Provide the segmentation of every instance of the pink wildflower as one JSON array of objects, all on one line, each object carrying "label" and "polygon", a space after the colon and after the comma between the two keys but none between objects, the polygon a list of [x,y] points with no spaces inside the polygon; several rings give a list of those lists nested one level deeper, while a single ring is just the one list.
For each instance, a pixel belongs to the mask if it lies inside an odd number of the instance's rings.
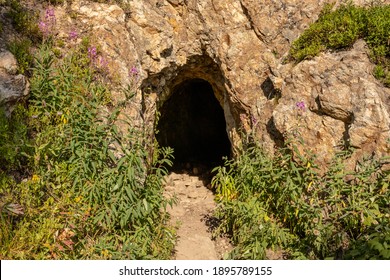
[{"label": "pink wildflower", "polygon": [[47,24],[43,21],[41,21],[38,23],[38,27],[40,31],[41,31],[44,36],[47,36],[49,32]]},{"label": "pink wildflower", "polygon": [[296,107],[300,110],[305,111],[306,109],[305,103],[302,101],[296,103]]},{"label": "pink wildflower", "polygon": [[76,40],[78,37],[78,33],[75,31],[71,31],[69,34],[69,39],[72,40]]},{"label": "pink wildflower", "polygon": [[253,125],[256,125],[258,121],[254,116],[251,116],[251,120]]},{"label": "pink wildflower", "polygon": [[53,8],[47,8],[45,14],[45,18],[46,20],[51,22],[55,22],[56,20],[55,12]]},{"label": "pink wildflower", "polygon": [[38,27],[39,29],[42,33],[44,37],[47,37],[52,34],[56,23],[56,19],[55,12],[53,8],[47,8],[45,12],[45,17],[40,22],[39,20]]},{"label": "pink wildflower", "polygon": [[130,70],[129,72],[129,76],[132,76],[133,77],[138,75],[139,73],[138,69],[137,68],[133,66]]},{"label": "pink wildflower", "polygon": [[94,60],[95,59],[97,55],[97,51],[96,47],[89,47],[88,50],[88,55],[91,60]]}]

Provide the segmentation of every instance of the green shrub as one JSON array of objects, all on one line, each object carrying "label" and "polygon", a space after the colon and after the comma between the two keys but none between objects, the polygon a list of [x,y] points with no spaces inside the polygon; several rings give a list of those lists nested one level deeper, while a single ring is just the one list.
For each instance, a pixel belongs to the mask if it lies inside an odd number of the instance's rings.
[{"label": "green shrub", "polygon": [[27,116],[27,112],[23,104],[19,104],[14,110],[10,118],[7,118],[4,111],[0,107],[0,164],[2,171],[20,170],[22,166],[27,164],[27,160],[25,156],[28,152],[30,148],[29,146],[31,141],[28,136],[28,131],[26,123]]},{"label": "green shrub", "polygon": [[32,42],[28,39],[23,39],[19,40],[15,40],[10,42],[7,46],[9,50],[15,57],[18,63],[18,72],[21,74],[29,74],[29,71],[32,66],[33,62],[33,55],[32,55],[30,50]]},{"label": "green shrub", "polygon": [[379,6],[361,7],[354,6],[352,3],[345,4],[334,10],[332,5],[326,5],[316,22],[310,25],[297,40],[293,42],[290,52],[291,57],[298,62],[315,56],[325,49],[337,50],[351,47],[357,39],[361,38],[366,41],[371,51],[371,59],[383,70],[380,75],[375,74],[386,86],[390,86],[390,46],[389,42],[390,34],[390,5]]},{"label": "green shrub", "polygon": [[[370,160],[363,161],[356,172],[346,174],[341,158],[337,157],[327,173],[320,177],[312,159],[301,157],[298,164],[289,150],[283,149],[273,159],[266,156],[259,147],[255,146],[247,150],[234,161],[227,162],[225,167],[216,168],[217,174],[213,180],[220,206],[216,214],[221,223],[216,233],[224,233],[230,235],[235,246],[230,257],[236,259],[265,259],[267,249],[282,251],[286,258],[314,259],[337,258],[389,258],[385,243],[388,233],[387,226],[390,221],[390,212],[388,207],[390,200],[389,182],[390,174],[380,170],[381,162]],[[374,249],[367,252],[361,245],[363,241]]]},{"label": "green shrub", "polygon": [[7,15],[12,21],[14,27],[17,31],[26,36],[32,39],[41,38],[37,22],[38,14],[31,11],[24,7],[22,1],[14,0],[7,0],[6,3],[10,8],[10,9]]},{"label": "green shrub", "polygon": [[363,35],[365,24],[366,26],[365,9],[351,5],[344,5],[332,12],[332,5],[327,4],[324,8],[319,17],[318,21],[312,24],[293,44],[290,52],[293,58],[298,61],[308,58],[316,56],[319,52],[328,48],[333,49],[339,49],[351,46],[357,39]]},{"label": "green shrub", "polygon": [[[166,172],[164,166],[170,163],[170,149],[161,149],[159,159],[150,164],[146,161],[149,157],[142,130],[136,129],[121,115],[122,106],[110,112],[103,109],[108,91],[95,76],[96,72],[84,48],[72,50],[63,60],[56,58],[52,52],[52,46],[44,45],[37,54],[37,59],[32,72],[28,119],[29,134],[33,136],[34,142],[31,149],[26,154],[31,163],[28,167],[30,175],[21,182],[15,182],[11,185],[5,183],[8,177],[3,175],[0,195],[3,199],[3,205],[18,204],[24,209],[23,214],[14,217],[4,211],[1,216],[6,222],[1,224],[1,234],[8,236],[0,241],[0,254],[6,258],[27,259],[150,259],[154,258],[163,259],[170,258],[174,238],[172,230],[164,225],[168,217],[165,211],[166,205],[173,202],[162,197],[162,179]],[[118,127],[128,127],[123,130]]]},{"label": "green shrub", "polygon": [[379,259],[390,259],[390,229],[388,226],[380,225],[375,228],[376,231],[367,237],[359,239],[358,241],[354,243],[350,250],[346,253],[346,258],[353,259],[374,259],[372,260]]}]

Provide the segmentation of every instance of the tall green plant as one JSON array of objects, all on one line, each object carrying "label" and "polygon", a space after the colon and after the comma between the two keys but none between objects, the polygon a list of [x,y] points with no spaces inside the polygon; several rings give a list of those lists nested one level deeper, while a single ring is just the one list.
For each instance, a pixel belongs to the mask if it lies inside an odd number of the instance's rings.
[{"label": "tall green plant", "polygon": [[[336,258],[358,258],[367,255],[361,247],[363,240],[374,246],[371,257],[386,258],[388,249],[385,244],[388,232],[386,229],[390,218],[389,206],[390,193],[388,189],[390,173],[381,171],[381,162],[372,160],[363,161],[356,172],[346,173],[341,158],[337,157],[324,176],[317,175],[317,168],[313,163],[313,159],[300,157],[298,162],[289,149],[282,149],[273,158],[267,157],[260,147],[256,145],[241,154],[237,160],[227,162],[226,166],[217,168],[217,174],[214,178],[213,182],[221,206],[215,214],[222,221],[217,232],[230,234],[236,246],[230,257],[240,259],[260,259],[265,258],[268,249],[282,251],[285,258],[306,258],[313,259]],[[378,248],[383,250],[374,252]]]},{"label": "tall green plant", "polygon": [[[105,107],[107,100],[108,90],[94,77],[97,73],[88,55],[82,48],[73,50],[61,61],[52,54],[50,42],[46,43],[38,52],[31,80],[31,94],[29,110],[29,125],[30,133],[34,138],[34,144],[28,154],[31,163],[30,170],[32,176],[20,183],[15,183],[13,198],[26,210],[21,219],[11,221],[3,228],[9,238],[5,240],[0,253],[9,258],[36,258],[40,259],[53,258],[103,258],[132,259],[169,258],[174,241],[174,237],[170,229],[165,226],[167,215],[165,211],[166,205],[172,202],[162,197],[162,180],[166,173],[165,164],[170,164],[171,151],[167,149],[160,149],[161,157],[150,165],[146,164],[148,156],[143,130],[136,129],[121,114],[122,106],[110,111]],[[4,184],[5,191],[11,192]]]}]

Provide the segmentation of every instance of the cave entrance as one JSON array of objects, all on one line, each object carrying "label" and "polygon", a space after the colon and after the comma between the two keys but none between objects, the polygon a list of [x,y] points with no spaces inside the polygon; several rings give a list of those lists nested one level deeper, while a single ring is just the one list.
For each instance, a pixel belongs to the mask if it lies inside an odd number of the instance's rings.
[{"label": "cave entrance", "polygon": [[160,146],[164,147],[168,146],[174,149],[174,162],[173,169],[188,169],[198,165],[210,168],[222,164],[222,158],[230,156],[231,146],[226,130],[226,123],[223,110],[216,97],[210,83],[202,79],[191,79],[183,82],[174,88],[169,98],[165,101],[160,110],[161,114],[157,127],[158,131],[156,138]]}]

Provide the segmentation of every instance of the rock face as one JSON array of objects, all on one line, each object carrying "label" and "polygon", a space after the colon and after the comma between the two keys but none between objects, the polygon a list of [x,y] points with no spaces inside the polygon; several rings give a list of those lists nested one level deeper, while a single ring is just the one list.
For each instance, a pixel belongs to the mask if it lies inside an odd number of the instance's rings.
[{"label": "rock face", "polygon": [[[389,154],[389,91],[374,79],[371,73],[373,67],[368,58],[364,42],[358,42],[352,50],[335,53],[325,53],[314,59],[295,65],[282,63],[292,43],[318,16],[324,4],[333,1],[321,0],[288,0],[139,0],[127,1],[124,10],[118,6],[75,0],[70,4],[56,8],[63,19],[59,21],[65,37],[67,31],[78,29],[80,34],[89,34],[110,62],[111,74],[124,83],[135,82],[139,88],[128,109],[128,114],[139,123],[146,125],[152,134],[155,114],[172,95],[175,87],[191,79],[202,79],[208,82],[224,112],[226,127],[233,151],[242,144],[241,132],[252,133],[272,153],[274,145],[281,145],[287,139],[302,137],[306,144],[301,149],[308,147],[317,155],[320,162],[327,163],[335,152],[346,145],[354,147],[360,151],[378,155]],[[128,74],[132,66],[138,69],[137,79]],[[372,1],[353,1],[358,4],[366,4]],[[382,1],[387,5],[390,1]]]},{"label": "rock face", "polygon": [[[360,154],[383,156],[389,153],[388,141],[390,137],[390,120],[389,113],[390,89],[384,87],[372,76],[373,68],[367,55],[367,49],[363,41],[357,41],[352,50],[335,53],[323,53],[312,60],[303,62],[291,69],[287,69],[284,78],[282,92],[286,94],[280,100],[273,113],[276,128],[288,137],[302,136],[305,142],[304,150],[307,146],[320,159],[325,162],[330,162],[335,150],[339,150],[347,146],[357,148]],[[305,108],[299,108],[299,102],[305,103]]]},{"label": "rock face", "polygon": [[6,114],[9,116],[13,109],[13,105],[28,94],[29,90],[29,84],[25,76],[18,74],[17,73],[18,66],[15,57],[10,52],[0,48],[0,106],[4,109]]}]

